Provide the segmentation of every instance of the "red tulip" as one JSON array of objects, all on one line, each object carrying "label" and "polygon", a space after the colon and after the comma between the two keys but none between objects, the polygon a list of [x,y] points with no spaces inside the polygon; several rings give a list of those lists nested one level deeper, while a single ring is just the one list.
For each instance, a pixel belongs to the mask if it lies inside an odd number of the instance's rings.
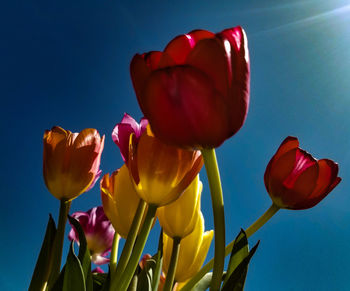
[{"label": "red tulip", "polygon": [[338,176],[338,164],[328,159],[317,160],[304,150],[300,149],[298,139],[294,137],[287,137],[282,143],[276,153],[270,161],[265,171],[264,180],[266,188],[273,202],[280,208],[293,209],[297,210],[311,208],[317,204],[333,190],[342,179]]},{"label": "red tulip", "polygon": [[239,130],[243,124],[247,114],[249,102],[249,88],[250,74],[247,41],[244,30],[240,27],[235,27],[223,31],[217,34],[203,30],[195,30],[187,34],[178,36],[169,43],[163,52],[155,51],[143,55],[136,54],[132,60],[130,67],[132,80],[141,109],[151,125],[153,133],[164,142],[183,147],[210,148],[217,147]]}]

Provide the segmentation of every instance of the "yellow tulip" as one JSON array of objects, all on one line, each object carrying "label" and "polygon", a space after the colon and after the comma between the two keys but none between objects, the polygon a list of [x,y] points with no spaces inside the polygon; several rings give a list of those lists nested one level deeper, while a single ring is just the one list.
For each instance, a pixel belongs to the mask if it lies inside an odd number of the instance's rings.
[{"label": "yellow tulip", "polygon": [[53,196],[60,200],[70,200],[75,198],[90,188],[94,184],[100,173],[99,169],[101,156],[104,145],[104,136],[101,138],[97,130],[89,128],[83,130],[79,133],[73,133],[60,127],[55,126],[50,130],[45,131],[43,139],[44,148],[43,153],[43,174],[46,186]]},{"label": "yellow tulip", "polygon": [[[205,259],[211,243],[214,234],[213,230],[204,232],[204,219],[202,214],[200,212],[199,220],[198,218],[197,223],[193,232],[180,241],[180,248],[176,270],[175,275],[175,282],[185,282],[196,274],[200,269]],[[173,239],[163,233],[163,269],[164,273],[167,273],[170,261],[173,243]]]},{"label": "yellow tulip", "polygon": [[100,184],[101,190],[101,195],[104,212],[111,222],[116,232],[120,234],[123,238],[127,237],[129,231],[139,203],[140,199],[135,190],[127,167],[124,164],[120,169],[114,172],[110,176],[107,174],[103,177]]},{"label": "yellow tulip", "polygon": [[189,185],[199,172],[203,165],[203,160],[199,151],[186,150],[165,144],[155,137],[148,126],[146,130],[137,142],[134,133],[130,138],[130,145],[128,165],[130,171],[133,177],[136,191],[141,198],[149,204],[159,206],[163,206],[176,200]]},{"label": "yellow tulip", "polygon": [[157,215],[159,222],[162,227],[164,232],[169,236],[173,238],[183,238],[190,234],[193,231],[199,217],[200,211],[200,198],[202,190],[202,184],[199,178],[199,174],[197,176],[178,199],[171,203],[165,206],[158,208]]}]

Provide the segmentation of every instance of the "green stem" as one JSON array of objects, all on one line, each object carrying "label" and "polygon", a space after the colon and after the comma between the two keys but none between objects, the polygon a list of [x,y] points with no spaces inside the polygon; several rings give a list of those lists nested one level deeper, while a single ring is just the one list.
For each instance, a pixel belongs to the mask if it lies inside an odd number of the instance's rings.
[{"label": "green stem", "polygon": [[[247,228],[246,233],[246,234],[248,238],[252,235],[268,221],[280,208],[273,203],[267,211],[249,227]],[[214,262],[213,258],[204,266],[203,266],[195,276],[191,278],[181,290],[182,291],[187,291],[191,290],[200,279],[213,268]],[[226,246],[225,251],[225,256],[229,255],[232,251],[234,243],[234,239]]]},{"label": "green stem", "polygon": [[110,258],[110,271],[112,275],[115,272],[117,263],[118,251],[120,236],[116,231],[114,235],[113,241]]},{"label": "green stem", "polygon": [[133,249],[134,245],[142,220],[146,207],[146,202],[141,199],[140,199],[134,218],[129,231],[120,257],[119,262],[116,267],[115,272],[111,273],[112,277],[112,281],[119,281],[119,280],[123,273],[127,264]]},{"label": "green stem", "polygon": [[250,226],[245,230],[246,235],[248,238],[252,235],[266,223],[280,208],[276,205],[273,202],[272,204],[267,211]]},{"label": "green stem", "polygon": [[214,220],[215,247],[214,252],[214,260],[213,275],[210,290],[215,291],[220,289],[220,288],[224,266],[225,254],[225,229],[224,206],[222,190],[219,171],[216,158],[215,149],[202,149],[201,151],[203,156],[208,178],[210,188]]},{"label": "green stem", "polygon": [[160,276],[162,271],[163,257],[163,229],[161,229],[159,237],[158,248],[157,254],[156,256],[157,260],[156,262],[156,266],[154,270],[154,274],[152,280],[152,290],[158,290],[159,280],[160,282]]},{"label": "green stem", "polygon": [[143,225],[141,229],[128,263],[119,281],[116,277],[112,279],[111,284],[110,290],[125,291],[128,287],[136,269],[139,261],[147,239],[149,233],[153,224],[155,217],[157,206],[155,205],[148,205],[148,209]]},{"label": "green stem", "polygon": [[181,238],[176,238],[173,238],[173,244],[172,253],[169,266],[168,271],[166,275],[166,280],[164,286],[163,291],[171,291],[174,283],[175,273],[176,273],[176,269],[179,253],[180,248],[180,244]]},{"label": "green stem", "polygon": [[71,201],[66,200],[62,199],[60,202],[59,218],[58,223],[56,235],[54,240],[53,255],[52,264],[52,268],[48,283],[49,287],[53,286],[59,275],[61,266],[61,262],[63,245],[64,239],[65,229],[67,218],[71,204]]}]

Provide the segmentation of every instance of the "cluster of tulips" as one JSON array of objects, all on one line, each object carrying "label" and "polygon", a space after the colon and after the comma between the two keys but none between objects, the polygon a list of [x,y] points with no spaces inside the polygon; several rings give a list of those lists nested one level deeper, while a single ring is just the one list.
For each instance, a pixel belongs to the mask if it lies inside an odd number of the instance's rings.
[{"label": "cluster of tulips", "polygon": [[[242,290],[249,262],[257,247],[248,248],[248,239],[280,209],[305,209],[315,206],[342,180],[338,176],[338,165],[329,159],[317,160],[299,147],[298,138],[286,137],[267,166],[264,177],[265,186],[272,200],[272,206],[247,229],[240,232],[234,241],[226,245],[223,195],[214,149],[237,132],[244,123],[249,105],[250,66],[247,39],[242,27],[234,27],[216,34],[203,30],[196,30],[173,39],[162,52],[156,51],[134,56],[130,66],[132,81],[140,107],[145,117],[138,123],[127,113],[112,131],[112,139],[119,148],[124,164],[114,172],[101,177],[100,163],[105,137],[101,137],[96,129],[85,129],[76,134],[56,126],[44,134],[43,173],[46,186],[53,196],[60,200],[58,226],[50,216],[45,236],[29,289],[34,290],[123,290],[230,290]],[[100,177],[100,185],[102,205],[83,212],[69,213],[70,205],[75,198],[92,188]],[[202,189],[199,173],[204,164],[209,181],[213,210],[214,230],[206,231],[200,202]],[[158,246],[153,256],[144,253],[144,245],[157,218],[161,227]],[[67,219],[72,226],[68,236],[71,242],[65,266],[61,269],[62,249]],[[203,265],[214,236],[214,259]],[[92,270],[92,262],[96,265],[109,264],[109,270],[106,274],[99,266]],[[125,239],[123,250],[118,254],[119,239]],[[225,257],[230,254],[230,259],[224,271]],[[75,253],[78,244],[80,253]]]}]

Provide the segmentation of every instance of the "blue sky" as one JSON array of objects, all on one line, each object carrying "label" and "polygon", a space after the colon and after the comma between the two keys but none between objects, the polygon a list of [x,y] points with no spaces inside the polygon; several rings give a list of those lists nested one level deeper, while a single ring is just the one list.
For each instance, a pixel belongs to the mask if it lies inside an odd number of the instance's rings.
[{"label": "blue sky", "polygon": [[[138,120],[142,117],[133,90],[129,73],[129,64],[133,55],[151,50],[161,50],[176,35],[200,28],[216,32],[238,25],[244,26],[248,37],[251,62],[251,103],[246,123],[240,131],[217,150],[223,185],[226,216],[227,242],[232,241],[241,227],[246,228],[271,205],[263,183],[263,175],[268,162],[284,138],[289,135],[297,136],[302,147],[318,158],[329,158],[339,163],[342,181],[326,199],[313,209],[302,211],[281,210],[268,224],[250,239],[251,246],[259,239],[261,244],[249,267],[246,290],[347,290],[350,268],[350,198],[349,194],[350,162],[350,84],[349,80],[350,72],[350,2],[337,0],[277,1],[167,1],[23,1],[13,0],[6,3],[1,12],[1,101],[2,162],[0,226],[2,230],[0,245],[3,262],[0,266],[0,290],[23,290],[27,289],[41,244],[49,213],[57,217],[59,202],[46,190],[42,176],[42,138],[44,130],[56,125],[72,131],[79,131],[88,127],[96,128],[107,137],[101,165],[104,174],[113,171],[123,165],[120,155],[110,136],[113,128],[126,111]],[[101,203],[99,189],[95,188],[74,200],[71,211],[86,210]],[[213,227],[208,185],[203,171],[201,175],[204,185],[202,204],[207,230]],[[158,235],[156,227],[146,247],[151,254]]]}]

